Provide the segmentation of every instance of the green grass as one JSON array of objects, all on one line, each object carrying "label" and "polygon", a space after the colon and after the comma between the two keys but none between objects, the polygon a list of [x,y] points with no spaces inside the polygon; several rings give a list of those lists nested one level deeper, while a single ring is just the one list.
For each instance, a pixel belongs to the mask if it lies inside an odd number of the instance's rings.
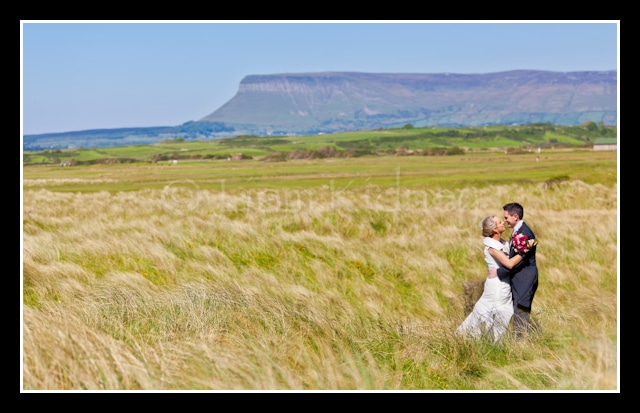
[{"label": "green grass", "polygon": [[265,162],[253,160],[234,161],[220,160],[180,160],[177,165],[169,165],[164,162],[137,164],[107,164],[64,167],[45,165],[26,165],[23,169],[24,178],[28,181],[25,190],[44,188],[56,191],[128,191],[163,187],[173,182],[192,181],[201,189],[219,190],[223,185],[225,189],[262,187],[276,188],[287,187],[302,189],[327,187],[332,185],[336,188],[414,186],[455,188],[478,187],[511,182],[534,183],[544,183],[562,176],[592,184],[614,185],[617,180],[617,152],[584,150],[546,150],[539,154],[535,151],[516,154],[482,151],[450,156],[378,156],[307,160],[289,160],[285,162]]}]

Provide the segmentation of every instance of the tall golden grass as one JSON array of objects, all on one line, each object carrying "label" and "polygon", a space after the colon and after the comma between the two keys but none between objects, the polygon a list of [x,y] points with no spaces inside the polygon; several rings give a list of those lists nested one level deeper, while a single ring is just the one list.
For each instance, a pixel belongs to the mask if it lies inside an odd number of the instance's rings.
[{"label": "tall golden grass", "polygon": [[[442,191],[369,186],[334,192],[321,187],[302,191],[265,189],[248,192],[193,189],[79,193],[31,189],[23,193],[22,321],[22,389],[27,390],[424,390],[618,390],[617,188],[568,180],[552,186],[537,183],[495,185]],[[531,315],[541,329],[526,342],[516,342],[510,334],[496,346],[484,340],[471,341],[453,334],[481,290],[487,272],[482,257],[481,219],[490,214],[502,215],[501,205],[514,200],[525,206],[525,219],[537,234],[540,283]]]}]

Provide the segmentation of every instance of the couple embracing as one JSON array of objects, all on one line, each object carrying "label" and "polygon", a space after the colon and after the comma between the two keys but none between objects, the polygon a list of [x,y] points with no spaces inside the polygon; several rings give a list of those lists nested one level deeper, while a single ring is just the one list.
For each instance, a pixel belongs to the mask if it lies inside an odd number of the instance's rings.
[{"label": "couple embracing", "polygon": [[[475,305],[473,310],[456,330],[458,333],[476,337],[486,335],[496,343],[507,330],[513,316],[513,326],[516,339],[522,339],[531,329],[530,311],[533,299],[538,286],[538,272],[536,264],[536,240],[533,231],[525,224],[523,207],[516,202],[503,205],[504,220],[496,216],[488,216],[482,222],[482,234],[484,238],[484,255],[488,270],[488,274],[482,295]],[[505,230],[504,221],[514,230],[511,239],[506,241],[500,237]]]}]

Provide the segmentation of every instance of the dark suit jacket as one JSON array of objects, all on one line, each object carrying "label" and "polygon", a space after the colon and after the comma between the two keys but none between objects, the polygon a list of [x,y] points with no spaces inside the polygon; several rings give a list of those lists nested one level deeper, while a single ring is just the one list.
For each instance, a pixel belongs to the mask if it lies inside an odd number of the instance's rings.
[{"label": "dark suit jacket", "polygon": [[[536,246],[527,252],[520,263],[510,270],[501,266],[498,268],[498,276],[502,279],[510,279],[514,305],[518,305],[527,309],[530,309],[536,291],[538,286],[538,270],[536,264]],[[535,238],[535,234],[523,221],[518,233],[526,234],[529,239]],[[512,247],[508,257],[512,257],[518,253]]]}]

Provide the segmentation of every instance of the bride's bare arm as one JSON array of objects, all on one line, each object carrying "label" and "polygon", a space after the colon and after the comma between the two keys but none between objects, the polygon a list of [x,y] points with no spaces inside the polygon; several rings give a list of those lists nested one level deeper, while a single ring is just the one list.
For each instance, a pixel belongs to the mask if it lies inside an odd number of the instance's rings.
[{"label": "bride's bare arm", "polygon": [[489,252],[492,257],[501,265],[506,268],[511,269],[521,261],[522,261],[522,257],[520,254],[516,254],[514,257],[510,258],[501,250],[498,250],[494,248],[488,248]]}]

